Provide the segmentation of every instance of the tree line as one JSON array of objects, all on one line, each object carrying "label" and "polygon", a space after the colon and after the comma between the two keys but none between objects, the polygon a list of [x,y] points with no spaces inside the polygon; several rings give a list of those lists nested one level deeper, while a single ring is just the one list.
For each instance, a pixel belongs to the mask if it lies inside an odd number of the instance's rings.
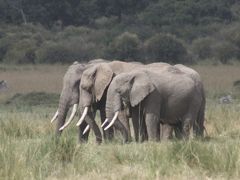
[{"label": "tree line", "polygon": [[126,61],[138,60],[143,62],[150,61],[164,61],[172,63],[191,63],[208,61],[213,62],[229,63],[240,59],[240,55],[239,51],[240,45],[239,21],[240,17],[240,3],[236,0],[126,0],[55,0],[0,0],[0,61],[6,63],[53,63],[57,62],[64,63],[72,62],[74,60],[86,60],[94,58],[121,59]]}]

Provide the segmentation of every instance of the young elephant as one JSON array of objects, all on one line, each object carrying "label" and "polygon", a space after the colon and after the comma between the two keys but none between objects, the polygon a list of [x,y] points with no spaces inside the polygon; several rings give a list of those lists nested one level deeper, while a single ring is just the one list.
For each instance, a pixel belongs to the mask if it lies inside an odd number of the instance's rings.
[{"label": "young elephant", "polygon": [[[180,126],[182,135],[185,139],[189,137],[190,129],[197,118],[201,107],[202,98],[193,79],[181,71],[177,68],[173,66],[159,72],[158,71],[142,70],[136,70],[135,72],[123,73],[115,77],[109,87],[107,94],[106,110],[107,118],[110,118],[117,115],[123,101],[131,103],[132,108],[140,104],[143,108],[143,114],[145,121],[149,140],[154,140],[158,141],[160,138],[160,122],[171,125]],[[113,118],[113,120],[106,129],[112,125],[118,119]]]}]

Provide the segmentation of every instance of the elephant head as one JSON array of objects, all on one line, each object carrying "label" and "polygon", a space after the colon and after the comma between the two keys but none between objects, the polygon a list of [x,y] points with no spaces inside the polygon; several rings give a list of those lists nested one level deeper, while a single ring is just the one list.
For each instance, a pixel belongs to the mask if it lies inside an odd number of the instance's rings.
[{"label": "elephant head", "polygon": [[83,112],[82,116],[77,124],[78,125],[80,125],[83,121],[87,113],[89,107],[95,102],[97,102],[101,100],[105,91],[109,85],[112,79],[114,74],[112,70],[107,63],[102,63],[100,64],[94,65],[94,66],[84,71],[80,85],[80,95],[81,101],[79,101],[80,103],[80,107]]},{"label": "elephant head", "polygon": [[[60,97],[58,109],[55,114],[51,121],[52,122],[57,119],[58,120],[56,132],[58,134],[60,134],[65,127],[69,124],[74,117],[75,114],[77,110],[77,105],[79,102],[79,87],[81,80],[83,72],[84,71],[88,68],[93,66],[98,63],[107,62],[106,60],[100,59],[90,60],[87,64],[81,64],[76,61],[70,66],[64,76],[63,81],[63,86],[62,91]],[[69,109],[73,106],[72,112],[69,119],[65,125],[64,123]]]},{"label": "elephant head", "polygon": [[74,62],[68,69],[64,76],[63,81],[63,86],[59,102],[58,109],[51,121],[52,122],[57,119],[57,125],[56,134],[60,134],[63,129],[62,127],[65,121],[68,112],[71,107],[73,106],[72,112],[68,121],[72,120],[76,112],[79,99],[79,86],[81,78],[83,72],[86,68],[86,65],[78,63],[79,62]]},{"label": "elephant head", "polygon": [[114,78],[112,82],[109,87],[107,94],[106,109],[106,113],[107,119],[114,117],[113,118],[111,122],[105,129],[108,129],[114,122],[117,119],[118,113],[121,109],[122,103],[123,101],[129,104],[133,107],[137,105],[143,101],[145,97],[155,90],[155,88],[153,84],[145,71],[138,71],[140,72],[124,73],[120,74]]}]

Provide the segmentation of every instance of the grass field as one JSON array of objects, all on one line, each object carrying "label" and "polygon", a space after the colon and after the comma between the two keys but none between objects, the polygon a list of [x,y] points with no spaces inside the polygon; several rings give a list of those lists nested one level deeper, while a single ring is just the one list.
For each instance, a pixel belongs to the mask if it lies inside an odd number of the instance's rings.
[{"label": "grass field", "polygon": [[[240,92],[235,91],[232,86],[233,82],[240,79],[240,66],[192,66],[198,71],[202,77],[204,82],[207,95],[206,126],[208,135],[202,140],[192,139],[187,142],[174,140],[158,143],[149,142],[138,144],[133,142],[128,144],[121,144],[121,137],[117,137],[112,143],[104,143],[101,145],[96,145],[94,136],[90,133],[90,141],[86,144],[77,144],[77,130],[72,122],[71,127],[64,131],[63,136],[58,140],[54,138],[54,125],[50,124],[50,120],[57,107],[58,94],[60,93],[62,84],[62,78],[67,67],[59,65],[55,66],[6,66],[0,65],[0,79],[6,79],[9,86],[9,91],[5,92],[0,92],[0,179],[120,179],[240,179]],[[218,96],[230,93],[234,98],[234,103],[224,105],[218,104]]]}]

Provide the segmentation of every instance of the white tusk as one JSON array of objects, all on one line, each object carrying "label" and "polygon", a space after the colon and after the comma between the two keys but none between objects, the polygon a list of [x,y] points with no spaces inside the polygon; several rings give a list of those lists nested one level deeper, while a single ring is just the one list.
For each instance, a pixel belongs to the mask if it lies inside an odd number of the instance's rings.
[{"label": "white tusk", "polygon": [[108,121],[108,119],[106,119],[101,126],[102,128]]},{"label": "white tusk", "polygon": [[90,127],[91,126],[87,125],[83,132],[83,136],[90,128]]},{"label": "white tusk", "polygon": [[104,130],[107,130],[108,129],[113,125],[117,118],[119,113],[119,111],[115,112],[115,114],[111,122],[110,123]]},{"label": "white tusk", "polygon": [[75,115],[77,110],[77,106],[79,105],[75,104],[73,106],[72,112],[68,120],[59,130],[62,130],[68,126],[73,119]]},{"label": "white tusk", "polygon": [[52,123],[57,119],[58,113],[58,109],[55,114],[51,120],[51,124]]},{"label": "white tusk", "polygon": [[88,110],[89,107],[85,107],[85,108],[81,117],[76,125],[76,126],[80,126],[80,125],[84,120],[87,114]]}]

